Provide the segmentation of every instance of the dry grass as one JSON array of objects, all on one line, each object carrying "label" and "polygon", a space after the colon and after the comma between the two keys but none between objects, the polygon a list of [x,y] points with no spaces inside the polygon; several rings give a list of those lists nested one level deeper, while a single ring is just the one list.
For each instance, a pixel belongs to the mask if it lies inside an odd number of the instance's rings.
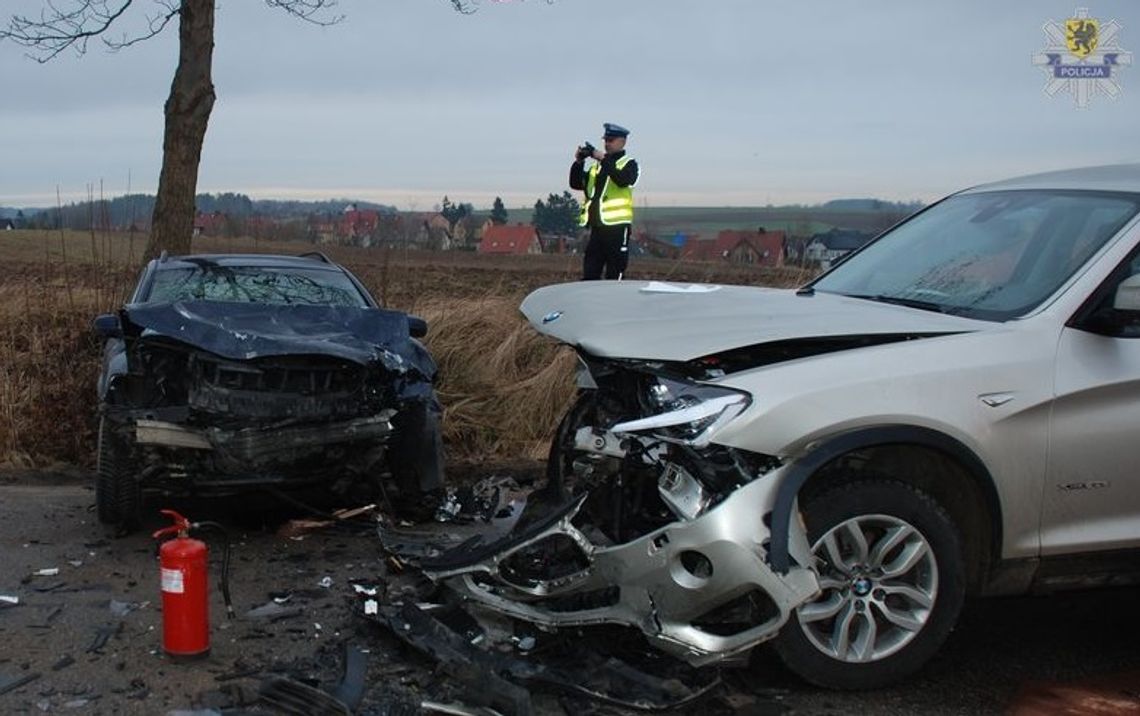
[{"label": "dry grass", "polygon": [[452,454],[468,459],[495,457],[542,457],[553,429],[574,396],[573,373],[575,358],[571,349],[548,340],[531,330],[517,311],[517,300],[489,295],[481,299],[457,302],[436,299],[416,307],[416,312],[427,319],[431,328],[427,344],[440,367],[439,394],[445,407],[444,436]]},{"label": "dry grass", "polygon": [[[570,256],[487,257],[463,252],[446,253],[330,247],[318,247],[351,269],[386,305],[418,314],[430,321],[426,343],[441,368],[439,391],[445,409],[444,434],[449,456],[466,460],[498,460],[544,456],[546,442],[573,396],[574,353],[532,332],[516,309],[525,294],[541,285],[578,279],[581,258]],[[89,467],[94,460],[95,386],[101,346],[89,328],[93,316],[119,308],[134,283],[145,237],[67,232],[0,231],[0,254],[6,258],[0,269],[0,465],[37,466],[62,463]],[[761,270],[718,265],[635,259],[631,277],[767,285],[794,285],[809,277],[792,270]],[[294,254],[313,250],[313,245],[242,240],[195,240],[193,251],[206,253],[265,252]]]}]

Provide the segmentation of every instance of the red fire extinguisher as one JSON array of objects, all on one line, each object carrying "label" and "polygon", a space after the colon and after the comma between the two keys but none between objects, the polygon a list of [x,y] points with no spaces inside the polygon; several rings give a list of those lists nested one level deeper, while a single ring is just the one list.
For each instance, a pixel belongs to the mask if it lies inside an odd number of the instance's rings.
[{"label": "red fire extinguisher", "polygon": [[174,524],[154,532],[153,537],[159,539],[171,535],[176,536],[162,543],[159,550],[163,619],[163,650],[171,656],[187,658],[207,656],[210,650],[207,590],[207,548],[204,542],[191,538],[189,532],[193,526],[186,518],[174,511],[163,509],[162,513],[170,517]]}]

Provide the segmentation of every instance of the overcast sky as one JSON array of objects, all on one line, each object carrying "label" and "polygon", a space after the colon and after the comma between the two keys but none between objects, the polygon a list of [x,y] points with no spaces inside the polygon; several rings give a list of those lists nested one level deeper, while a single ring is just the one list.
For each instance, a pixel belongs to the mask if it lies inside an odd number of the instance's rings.
[{"label": "overcast sky", "polygon": [[[256,198],[358,198],[424,211],[447,196],[482,208],[501,195],[509,206],[522,206],[563,189],[573,148],[584,139],[598,142],[603,121],[630,127],[629,151],[642,164],[639,205],[764,205],[858,196],[928,201],[967,185],[1037,170],[1140,160],[1140,66],[1118,68],[1120,98],[1093,97],[1089,109],[1077,110],[1072,95],[1045,96],[1046,74],[1030,60],[1047,45],[1043,24],[1073,16],[1077,3],[1052,0],[800,0],[544,0],[482,1],[473,15],[458,15],[447,0],[339,0],[343,23],[321,28],[298,21],[258,0],[218,0],[214,79],[217,95],[200,166],[199,192],[244,192]],[[11,42],[0,42],[0,206],[38,206],[85,198],[90,184],[107,196],[154,191],[161,163],[162,111],[176,61],[176,26],[162,36],[114,54],[93,43],[85,56],[64,55],[39,65]],[[1103,23],[1117,19],[1121,48],[1140,53],[1140,1],[1102,0],[1080,4]],[[1,14],[37,14],[46,0],[3,0]],[[134,0],[139,10],[156,11],[150,0]]]}]

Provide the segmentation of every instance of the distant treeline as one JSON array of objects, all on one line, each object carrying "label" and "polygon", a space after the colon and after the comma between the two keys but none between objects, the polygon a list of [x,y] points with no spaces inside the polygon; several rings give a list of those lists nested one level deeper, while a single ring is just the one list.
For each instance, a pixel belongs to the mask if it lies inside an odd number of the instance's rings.
[{"label": "distant treeline", "polygon": [[[148,194],[130,194],[111,199],[70,203],[60,208],[14,208],[0,207],[0,218],[12,219],[18,228],[43,229],[63,228],[81,230],[93,228],[124,230],[133,226],[144,231],[149,225],[156,197]],[[277,220],[300,219],[316,214],[339,214],[348,204],[354,204],[360,209],[369,209],[384,213],[393,213],[397,210],[391,206],[348,199],[337,199],[322,201],[253,200],[247,195],[235,193],[197,194],[196,207],[200,213],[220,213],[238,219],[260,216]]]}]

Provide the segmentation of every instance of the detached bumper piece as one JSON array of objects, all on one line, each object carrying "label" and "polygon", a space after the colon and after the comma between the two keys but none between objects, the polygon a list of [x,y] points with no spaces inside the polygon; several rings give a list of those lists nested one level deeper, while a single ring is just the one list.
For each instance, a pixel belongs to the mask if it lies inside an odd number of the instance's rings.
[{"label": "detached bumper piece", "polygon": [[[773,509],[776,480],[757,480],[737,490],[730,499],[694,520],[675,522],[623,544],[608,544],[580,520],[584,496],[559,505],[527,506],[507,536],[471,538],[436,555],[408,555],[432,581],[446,585],[468,602],[498,613],[546,628],[615,624],[636,627],[647,637],[651,645],[696,667],[734,659],[777,633],[798,605],[818,594],[818,582],[812,569],[800,566],[780,575],[766,562],[767,532],[760,517]],[[799,529],[790,549],[797,566],[811,564],[806,537]],[[393,535],[381,533],[381,539],[391,551]]]},{"label": "detached bumper piece", "polygon": [[466,686],[465,697],[474,706],[488,707],[505,716],[528,716],[534,713],[529,692],[522,684],[581,696],[619,706],[644,710],[676,709],[692,703],[711,693],[721,682],[716,670],[696,670],[672,659],[657,665],[656,674],[641,670],[638,666],[583,646],[562,644],[532,649],[532,653],[510,653],[494,647],[487,635],[469,615],[455,608],[442,607],[430,612],[411,603],[381,607],[376,618],[403,641],[438,661],[444,670]]}]

